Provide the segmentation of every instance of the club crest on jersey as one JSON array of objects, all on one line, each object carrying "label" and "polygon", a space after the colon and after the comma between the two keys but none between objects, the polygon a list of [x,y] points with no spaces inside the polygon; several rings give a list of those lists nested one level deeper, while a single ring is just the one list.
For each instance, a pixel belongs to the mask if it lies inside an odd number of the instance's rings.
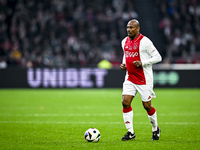
[{"label": "club crest on jersey", "polygon": [[126,57],[133,57],[138,56],[138,52],[132,52],[126,51],[125,54]]},{"label": "club crest on jersey", "polygon": [[138,45],[134,45],[133,48],[135,51],[138,47]]}]

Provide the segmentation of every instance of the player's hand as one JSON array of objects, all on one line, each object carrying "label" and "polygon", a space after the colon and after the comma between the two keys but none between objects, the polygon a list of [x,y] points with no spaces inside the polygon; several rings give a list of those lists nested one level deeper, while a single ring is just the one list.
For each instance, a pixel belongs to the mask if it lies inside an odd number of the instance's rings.
[{"label": "player's hand", "polygon": [[125,64],[121,64],[120,67],[121,70],[126,70],[126,65]]},{"label": "player's hand", "polygon": [[142,67],[142,62],[137,60],[138,61],[134,61],[133,63],[137,68]]}]

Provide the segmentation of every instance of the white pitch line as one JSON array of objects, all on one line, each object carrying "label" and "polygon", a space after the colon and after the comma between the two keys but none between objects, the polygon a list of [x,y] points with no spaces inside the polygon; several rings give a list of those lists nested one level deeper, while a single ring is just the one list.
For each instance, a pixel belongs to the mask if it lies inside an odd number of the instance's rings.
[{"label": "white pitch line", "polygon": [[[74,114],[71,113],[67,114],[0,114],[1,117],[6,116],[17,116],[22,117],[20,116],[31,117],[50,117],[65,116],[121,116],[122,114],[107,113],[103,113],[89,114],[88,113],[84,114]],[[159,113],[158,116],[200,116],[200,113]],[[134,116],[146,116],[146,113],[134,113]]]},{"label": "white pitch line", "polygon": [[27,117],[25,116],[32,117],[47,117],[62,116],[120,116],[116,114],[107,113],[103,114],[105,113],[100,113],[98,114],[0,114],[0,116],[23,116]]},{"label": "white pitch line", "polygon": [[[125,124],[122,122],[60,122],[44,121],[45,122],[37,121],[0,121],[0,124],[11,124],[9,123],[18,124]],[[199,125],[200,123],[196,122],[159,122],[159,124],[172,125]],[[149,124],[151,123],[145,122],[134,122],[134,124]]]}]

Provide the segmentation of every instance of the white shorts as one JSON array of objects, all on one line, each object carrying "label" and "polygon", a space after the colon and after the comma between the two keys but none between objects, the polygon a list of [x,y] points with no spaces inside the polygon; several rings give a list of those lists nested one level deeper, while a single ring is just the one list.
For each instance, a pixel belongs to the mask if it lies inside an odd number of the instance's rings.
[{"label": "white shorts", "polygon": [[146,102],[151,100],[151,99],[156,97],[156,96],[153,90],[153,84],[151,85],[138,85],[131,82],[127,80],[125,80],[123,84],[123,90],[122,95],[130,95],[134,96],[138,93],[136,92],[139,92],[141,97],[142,101]]}]

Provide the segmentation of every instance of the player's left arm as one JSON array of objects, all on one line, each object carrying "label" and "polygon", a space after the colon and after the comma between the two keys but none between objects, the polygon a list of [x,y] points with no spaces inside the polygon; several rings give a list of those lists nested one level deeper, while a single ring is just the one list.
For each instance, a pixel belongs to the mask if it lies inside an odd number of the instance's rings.
[{"label": "player's left arm", "polygon": [[145,44],[146,50],[146,51],[150,56],[150,58],[148,59],[142,60],[142,66],[154,64],[162,61],[162,58],[160,54],[151,41],[147,38],[146,43],[145,41],[146,46]]}]

